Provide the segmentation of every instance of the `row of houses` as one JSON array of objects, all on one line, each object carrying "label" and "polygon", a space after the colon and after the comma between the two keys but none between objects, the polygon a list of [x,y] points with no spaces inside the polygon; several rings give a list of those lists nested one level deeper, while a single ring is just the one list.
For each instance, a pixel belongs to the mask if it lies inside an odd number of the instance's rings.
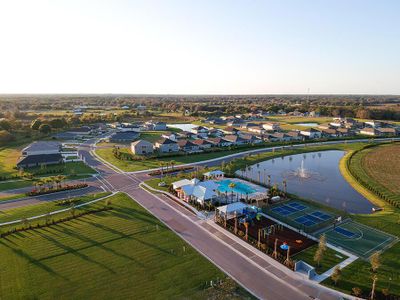
[{"label": "row of houses", "polygon": [[123,123],[117,122],[109,124],[107,125],[111,128],[116,129],[119,131],[134,131],[138,132],[145,131],[166,131],[167,129],[167,124],[164,122],[159,122],[151,120],[146,122],[127,123]]}]

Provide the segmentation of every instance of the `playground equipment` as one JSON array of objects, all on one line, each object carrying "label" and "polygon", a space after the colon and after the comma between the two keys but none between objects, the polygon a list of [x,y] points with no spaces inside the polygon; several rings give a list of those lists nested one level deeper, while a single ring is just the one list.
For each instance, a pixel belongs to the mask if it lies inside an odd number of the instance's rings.
[{"label": "playground equipment", "polygon": [[285,251],[287,251],[289,248],[288,244],[286,243],[288,242],[282,242],[284,243],[280,245],[280,248]]},{"label": "playground equipment", "polygon": [[258,207],[254,206],[250,206],[243,209],[243,217],[239,219],[239,222],[240,224],[249,223],[253,225],[254,223],[254,219],[260,220],[261,219],[260,210]]}]

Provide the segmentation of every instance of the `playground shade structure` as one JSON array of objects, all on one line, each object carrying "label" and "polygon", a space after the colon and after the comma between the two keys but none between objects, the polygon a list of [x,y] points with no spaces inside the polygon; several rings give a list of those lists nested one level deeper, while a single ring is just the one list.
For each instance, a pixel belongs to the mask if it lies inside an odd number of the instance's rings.
[{"label": "playground shade structure", "polygon": [[298,229],[300,229],[308,233],[311,233],[330,225],[333,224],[335,217],[330,213],[324,211],[320,208],[308,203],[304,203],[298,200],[290,200],[283,203],[280,203],[272,206],[272,208],[266,209],[266,213],[275,218],[281,221]]},{"label": "playground shade structure", "polygon": [[350,220],[335,227],[331,227],[318,234],[325,234],[328,242],[334,245],[342,248],[364,259],[368,259],[374,252],[383,250],[397,241],[398,238],[373,228]]},{"label": "playground shade structure", "polygon": [[[267,244],[270,249],[274,248],[275,239],[278,239],[277,248],[278,252],[285,256],[287,251],[281,248],[280,246],[285,243],[290,247],[290,255],[293,255],[303,250],[308,248],[316,243],[316,242],[295,231],[283,226],[279,226],[275,221],[268,219],[263,216],[259,218],[254,218],[248,227],[248,234],[251,239],[258,241],[258,230],[262,229],[261,239],[261,243]],[[244,224],[238,221],[238,230],[245,232],[245,228]],[[230,227],[234,227],[235,219],[230,219],[226,222]],[[275,228],[270,227],[274,226]]]}]

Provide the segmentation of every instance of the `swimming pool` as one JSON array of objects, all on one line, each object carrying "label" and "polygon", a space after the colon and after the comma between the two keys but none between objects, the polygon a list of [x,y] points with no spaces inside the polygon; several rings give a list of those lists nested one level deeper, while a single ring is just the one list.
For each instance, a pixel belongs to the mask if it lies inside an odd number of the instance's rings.
[{"label": "swimming pool", "polygon": [[[235,192],[233,193],[244,194],[252,194],[256,192],[252,187],[242,182],[236,181],[234,181],[226,179],[226,180],[219,181],[215,182],[220,186],[218,186],[218,190],[222,193],[229,192],[227,193]],[[228,186],[232,183],[236,184],[234,185],[236,186],[232,188]]]}]

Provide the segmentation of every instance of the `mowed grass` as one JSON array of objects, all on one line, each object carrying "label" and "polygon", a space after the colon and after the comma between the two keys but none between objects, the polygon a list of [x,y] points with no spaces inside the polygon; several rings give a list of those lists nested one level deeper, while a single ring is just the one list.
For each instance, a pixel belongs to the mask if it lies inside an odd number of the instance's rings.
[{"label": "mowed grass", "polygon": [[[372,214],[364,215],[353,215],[352,219],[358,222],[388,233],[400,238],[400,209],[394,207],[382,200],[369,193],[363,193],[371,200],[383,207],[383,211]],[[400,243],[398,242],[390,248],[384,251],[381,255],[381,266],[378,270],[377,274],[378,278],[377,285],[377,291],[380,292],[385,288],[389,288],[389,293],[400,297]],[[354,287],[360,287],[366,294],[370,291],[372,283],[370,268],[370,264],[367,260],[358,259],[358,260],[342,270],[342,275],[337,287],[330,278],[322,282],[326,285],[348,292]],[[357,153],[358,159],[352,159],[350,166],[352,172],[354,172],[366,182],[379,185],[374,178],[370,177],[364,168],[362,156],[369,152],[369,148]],[[386,157],[382,157],[382,163],[391,168],[397,168],[400,163],[399,159],[394,156],[390,156],[390,160],[386,162]],[[358,190],[359,183],[353,179],[350,173],[344,168],[340,168],[346,179]],[[376,175],[382,174],[387,171],[379,165],[379,159],[376,159],[378,164],[377,168],[382,171]],[[390,147],[390,145],[381,145],[376,148],[383,148]],[[344,159],[348,159],[351,155],[347,155]],[[343,161],[342,166],[345,165],[345,161]],[[399,193],[393,195],[399,196]]]},{"label": "mowed grass", "polygon": [[188,299],[203,292],[205,282],[226,276],[144,209],[124,194],[118,194],[112,197],[113,210],[89,215],[67,222],[41,229],[22,232],[0,240],[0,254],[2,258],[0,265],[1,296],[5,299],[89,299],[160,299]]},{"label": "mowed grass", "polygon": [[328,248],[324,253],[323,258],[318,267],[317,263],[314,260],[314,256],[318,248],[318,245],[313,245],[313,246],[303,251],[298,253],[291,258],[297,261],[301,260],[315,267],[317,273],[320,274],[324,273],[338,264],[348,258],[348,257],[332,249]]},{"label": "mowed grass", "polygon": [[395,144],[391,144],[372,148],[362,151],[365,152],[362,158],[362,165],[364,169],[368,176],[378,183],[392,192],[400,195],[400,143]]},{"label": "mowed grass", "polygon": [[[0,211],[0,223],[36,216],[63,209],[70,207],[73,204],[67,205],[60,205],[58,201],[51,201],[39,204],[11,209]],[[78,197],[70,198],[74,201],[74,205],[78,205],[87,202],[104,197],[111,194],[108,192],[102,192],[100,193],[90,194]],[[76,208],[78,212],[80,208]]]},{"label": "mowed grass", "polygon": [[11,148],[6,147],[0,148],[0,175],[3,176],[11,176],[17,174],[18,172],[15,168],[18,160],[20,156],[20,152],[23,147],[21,146],[17,146],[19,147],[9,147]]}]

